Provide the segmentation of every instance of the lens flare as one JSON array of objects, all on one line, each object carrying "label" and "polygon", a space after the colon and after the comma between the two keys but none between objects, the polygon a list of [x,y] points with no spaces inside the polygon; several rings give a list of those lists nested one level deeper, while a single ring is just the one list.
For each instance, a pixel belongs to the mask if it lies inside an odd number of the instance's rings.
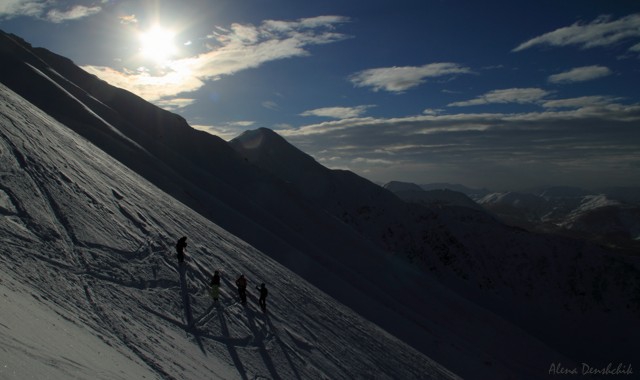
[{"label": "lens flare", "polygon": [[144,57],[152,60],[158,63],[166,63],[171,57],[177,53],[177,49],[174,42],[175,35],[172,31],[159,26],[155,26],[147,31],[140,34],[141,52]]}]

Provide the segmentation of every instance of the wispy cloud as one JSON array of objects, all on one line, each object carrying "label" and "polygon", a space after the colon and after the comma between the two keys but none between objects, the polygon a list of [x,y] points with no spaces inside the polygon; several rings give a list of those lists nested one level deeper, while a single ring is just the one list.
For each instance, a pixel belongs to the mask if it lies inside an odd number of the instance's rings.
[{"label": "wispy cloud", "polygon": [[453,107],[458,107],[491,104],[497,104],[516,103],[521,104],[538,103],[550,92],[539,88],[511,88],[509,89],[493,90],[473,99],[469,100],[450,103],[448,106]]},{"label": "wispy cloud", "polygon": [[425,82],[427,78],[431,78],[456,75],[461,74],[469,74],[472,72],[470,68],[454,63],[432,63],[421,66],[393,67],[368,69],[355,73],[348,78],[357,87],[370,87],[375,91],[403,92],[413,87],[415,87]]},{"label": "wispy cloud", "polygon": [[57,7],[57,3],[45,0],[36,1],[32,0],[2,0],[0,3],[0,18],[11,18],[21,16],[33,17],[46,20],[55,23],[61,23],[66,21],[75,20],[94,15],[103,10],[100,6],[92,6],[76,5],[64,10]]},{"label": "wispy cloud", "polygon": [[606,96],[584,96],[582,97],[573,98],[550,100],[546,101],[541,105],[545,108],[580,108],[600,106],[611,104],[615,102],[620,99]]},{"label": "wispy cloud", "polygon": [[24,16],[37,17],[43,14],[46,5],[46,1],[18,0],[4,0],[0,2],[0,18],[10,18],[20,16]]},{"label": "wispy cloud", "polygon": [[549,76],[548,81],[552,83],[566,83],[583,82],[607,76],[612,74],[612,72],[608,67],[596,65],[586,66],[574,68],[568,71]]},{"label": "wispy cloud", "polygon": [[311,116],[324,117],[338,119],[346,119],[359,117],[363,115],[369,108],[376,107],[373,105],[361,105],[354,107],[328,107],[315,109],[306,111],[300,114],[302,116]]},{"label": "wispy cloud", "polygon": [[275,110],[273,111],[279,110],[279,106],[277,102],[269,100],[270,101],[264,101],[261,103],[262,107],[263,107],[270,110]]},{"label": "wispy cloud", "polygon": [[178,59],[168,63],[160,73],[152,74],[147,71],[116,70],[108,67],[85,66],[84,69],[115,85],[131,91],[150,101],[175,96],[181,93],[194,91],[203,86],[205,81],[216,80],[223,76],[258,67],[267,62],[289,58],[310,55],[307,47],[320,44],[326,44],[344,40],[348,35],[334,32],[337,25],[348,22],[349,18],[338,16],[321,16],[293,21],[265,21],[259,26],[247,24],[233,24],[229,29],[217,27],[209,37],[212,43],[208,51],[193,57]]},{"label": "wispy cloud", "polygon": [[584,49],[597,47],[608,46],[627,40],[640,39],[640,14],[633,14],[613,21],[609,16],[601,16],[589,23],[585,24],[577,22],[569,26],[560,28],[550,32],[531,39],[521,44],[512,50],[515,52],[520,51],[539,45],[548,46],[568,46],[573,45]]},{"label": "wispy cloud", "polygon": [[81,5],[77,5],[68,10],[62,11],[57,9],[53,9],[47,12],[46,19],[52,22],[57,23],[61,23],[65,21],[81,19],[98,13],[103,9],[100,6],[88,7]]},{"label": "wispy cloud", "polygon": [[119,16],[120,23],[123,24],[134,24],[138,23],[138,20],[136,16],[134,15],[125,15],[120,17]]}]

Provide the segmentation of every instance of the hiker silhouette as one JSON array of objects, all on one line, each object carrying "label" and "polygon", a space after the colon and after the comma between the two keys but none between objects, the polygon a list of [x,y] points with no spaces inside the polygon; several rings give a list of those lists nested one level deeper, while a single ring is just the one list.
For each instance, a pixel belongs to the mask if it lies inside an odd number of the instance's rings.
[{"label": "hiker silhouette", "polygon": [[256,287],[260,292],[259,304],[263,312],[266,312],[266,299],[268,295],[268,291],[264,282],[258,287],[257,285]]},{"label": "hiker silhouette", "polygon": [[241,301],[244,305],[246,302],[246,293],[247,281],[244,275],[245,274],[241,274],[236,281],[237,289],[238,287],[238,293]]},{"label": "hiker silhouette", "polygon": [[187,246],[187,241],[186,243],[187,238],[188,237],[184,236],[177,241],[176,246],[176,250],[177,254],[176,255],[179,263],[180,263],[184,262],[185,256],[185,255],[184,251]]}]

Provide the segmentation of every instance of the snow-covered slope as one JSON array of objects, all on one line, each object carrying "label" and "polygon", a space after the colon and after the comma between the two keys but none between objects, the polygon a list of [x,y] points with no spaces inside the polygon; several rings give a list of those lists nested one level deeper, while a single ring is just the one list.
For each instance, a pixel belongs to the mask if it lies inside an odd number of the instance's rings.
[{"label": "snow-covered slope", "polygon": [[[346,308],[277,263],[172,198],[0,84],[0,196],[1,288],[3,301],[0,316],[0,336],[3,344],[0,377],[10,379],[41,378],[163,378],[167,379],[240,378],[324,378],[328,379],[379,378],[456,378],[452,373]],[[260,313],[254,305],[256,291],[251,291],[247,307],[237,303],[231,282],[240,273],[246,274],[252,286],[265,281],[270,290],[268,315]],[[183,234],[189,235],[188,266],[178,267],[173,256],[172,241]],[[206,283],[215,269],[223,272],[222,301],[214,306],[208,295]]]}]

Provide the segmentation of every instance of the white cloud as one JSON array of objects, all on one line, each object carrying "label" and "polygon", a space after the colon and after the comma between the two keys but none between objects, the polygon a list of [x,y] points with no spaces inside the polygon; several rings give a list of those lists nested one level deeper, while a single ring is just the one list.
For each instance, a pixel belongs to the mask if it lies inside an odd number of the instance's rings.
[{"label": "white cloud", "polygon": [[438,109],[430,108],[428,108],[423,111],[423,114],[428,115],[436,115],[440,114],[443,110],[443,109],[436,108]]},{"label": "white cloud", "polygon": [[[203,86],[205,81],[218,79],[222,76],[231,75],[240,71],[258,67],[267,62],[294,57],[308,55],[307,46],[336,42],[349,37],[347,35],[331,32],[337,24],[347,22],[347,18],[336,16],[323,16],[293,21],[265,21],[260,26],[233,24],[229,29],[218,27],[208,37],[214,40],[210,50],[197,56],[179,59],[166,63],[161,73],[153,75],[147,71],[142,70],[132,71],[128,70],[118,71],[108,67],[87,66],[83,68],[112,84],[129,90],[150,101],[175,96],[181,93],[194,91]],[[274,23],[280,26],[275,28]]]},{"label": "white cloud", "polygon": [[186,107],[195,103],[196,101],[195,99],[187,98],[169,98],[165,99],[162,99],[155,102],[156,105],[160,107],[168,110],[173,111]]},{"label": "white cloud", "polygon": [[245,130],[256,123],[253,121],[235,121],[231,122],[225,123],[218,125],[192,125],[193,129],[201,130],[206,132],[217,136],[227,141],[231,140],[241,134]]},{"label": "white cloud", "polygon": [[197,90],[205,84],[201,80],[186,69],[181,69],[177,67],[173,70],[157,76],[151,75],[147,70],[129,71],[121,72],[108,67],[94,66],[82,66],[84,70],[99,77],[112,85],[128,90],[134,93],[148,101],[155,102],[165,98],[173,98],[178,94]]},{"label": "white cloud", "polygon": [[358,72],[350,76],[349,79],[356,87],[372,87],[374,91],[384,90],[391,92],[401,92],[424,83],[428,78],[472,73],[470,69],[455,63],[433,63],[417,67],[413,66],[403,67],[394,67],[369,69]]},{"label": "white cloud", "polygon": [[350,107],[332,107],[320,108],[306,111],[300,114],[302,116],[310,116],[325,117],[337,119],[343,119],[354,118],[362,116],[369,108],[376,107],[372,105],[360,105],[362,106]]},{"label": "white cloud", "polygon": [[550,93],[548,91],[538,88],[513,88],[509,89],[495,90],[486,93],[476,98],[469,100],[450,103],[448,106],[453,107],[472,106],[476,105],[493,104],[517,103],[519,104],[538,103],[546,96]]},{"label": "white cloud", "polygon": [[567,27],[563,27],[537,37],[531,39],[517,46],[513,51],[515,52],[527,49],[537,45],[558,46],[564,46],[575,45],[584,49],[597,47],[608,46],[626,40],[640,38],[640,14],[633,14],[616,20],[612,20],[606,16],[601,16],[589,23],[585,24],[578,22]]},{"label": "white cloud", "polygon": [[607,76],[612,74],[612,71],[605,66],[593,65],[591,66],[586,66],[574,68],[568,71],[549,76],[548,81],[552,83],[570,83],[587,81]]}]

